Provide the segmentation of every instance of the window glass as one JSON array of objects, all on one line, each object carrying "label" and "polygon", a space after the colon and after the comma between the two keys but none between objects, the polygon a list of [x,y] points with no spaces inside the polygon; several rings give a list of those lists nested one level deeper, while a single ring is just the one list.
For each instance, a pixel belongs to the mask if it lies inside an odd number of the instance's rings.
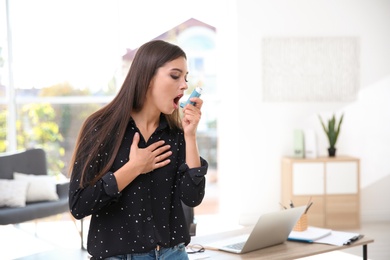
[{"label": "window glass", "polygon": [[48,157],[49,173],[54,175],[60,173],[67,175],[69,166],[68,163],[70,161],[80,128],[87,117],[98,109],[104,105],[104,103],[61,104],[41,103],[26,103],[18,105],[17,110],[18,118],[16,123],[17,129],[18,149],[25,149],[37,147],[43,148],[47,153]]},{"label": "window glass", "polygon": [[[209,163],[209,169],[207,181],[216,182],[217,162],[217,143],[216,128],[217,124],[216,69],[216,44],[215,37],[216,31],[213,26],[191,17],[194,9],[188,9],[188,15],[168,17],[173,21],[164,25],[154,24],[149,27],[141,22],[145,17],[133,12],[150,6],[143,1],[95,1],[91,0],[79,1],[69,1],[27,0],[9,1],[9,16],[12,26],[12,71],[8,66],[8,47],[5,0],[0,1],[0,152],[37,147],[41,147],[46,150],[48,157],[49,173],[54,174],[60,173],[67,174],[70,161],[78,134],[83,123],[88,116],[112,100],[121,86],[137,49],[144,42],[154,39],[162,39],[179,45],[186,52],[189,71],[189,88],[185,94],[189,95],[196,86],[204,88],[202,95],[204,102],[202,118],[198,128],[198,138],[200,153]],[[7,123],[8,111],[16,111],[15,122],[11,119],[13,131]],[[9,138],[16,135],[16,141],[11,146],[7,136],[7,130]],[[155,18],[161,15],[161,8],[156,8]],[[156,1],[156,5],[167,6],[164,2]],[[12,76],[12,93],[10,89],[10,76]],[[204,8],[198,12],[204,14]],[[166,22],[165,13],[162,21]],[[208,189],[213,186],[207,185]]]},{"label": "window glass", "polygon": [[6,139],[7,137],[7,120],[6,122],[7,114],[7,106],[5,105],[0,104],[0,153],[5,152],[7,147]]},{"label": "window glass", "polygon": [[[117,10],[117,6],[110,1],[66,1],[21,0],[17,1],[10,1],[10,18],[12,22],[13,60],[14,83],[17,96],[23,96],[27,91],[29,95],[39,95],[39,91],[35,90],[67,83],[75,89],[86,92],[92,96],[110,96],[116,92],[116,74],[120,66],[120,51],[118,47],[118,27],[116,19],[102,19],[102,17],[113,17]],[[46,7],[40,9],[39,4]],[[57,94],[61,97],[61,91]]]},{"label": "window glass", "polygon": [[7,31],[6,10],[5,1],[0,0],[0,104],[5,102],[6,90],[5,85],[6,87],[7,73],[6,68],[7,38]]}]

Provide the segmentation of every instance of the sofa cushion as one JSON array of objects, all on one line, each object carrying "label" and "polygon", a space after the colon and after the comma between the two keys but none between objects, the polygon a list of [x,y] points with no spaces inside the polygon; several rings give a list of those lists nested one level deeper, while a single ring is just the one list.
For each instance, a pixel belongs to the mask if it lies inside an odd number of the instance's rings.
[{"label": "sofa cushion", "polygon": [[28,185],[26,198],[26,202],[47,201],[57,200],[59,199],[56,188],[56,182],[54,176],[44,175],[37,175],[20,173],[14,172],[14,180],[23,180],[28,182]]},{"label": "sofa cushion", "polygon": [[22,207],[26,206],[26,195],[28,186],[28,182],[23,180],[8,180],[0,179],[0,207]]}]

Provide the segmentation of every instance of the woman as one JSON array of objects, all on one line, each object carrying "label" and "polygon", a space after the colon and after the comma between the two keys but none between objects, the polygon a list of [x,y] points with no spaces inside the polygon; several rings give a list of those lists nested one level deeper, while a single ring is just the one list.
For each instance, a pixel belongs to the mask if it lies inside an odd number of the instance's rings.
[{"label": "woman", "polygon": [[149,42],[140,47],[136,54],[130,69],[119,93],[110,103],[87,118],[80,132],[71,164],[71,180],[69,194],[69,204],[72,215],[78,219],[91,215],[87,249],[93,259],[189,259],[184,247],[191,241],[186,223],[181,202],[192,207],[199,205],[204,197],[207,162],[199,156],[196,139],[196,131],[201,115],[202,100],[198,98],[191,98],[195,105],[188,104],[183,108],[182,119],[179,112],[179,101],[187,87],[187,73],[186,56],[182,49],[175,45],[159,40]]}]

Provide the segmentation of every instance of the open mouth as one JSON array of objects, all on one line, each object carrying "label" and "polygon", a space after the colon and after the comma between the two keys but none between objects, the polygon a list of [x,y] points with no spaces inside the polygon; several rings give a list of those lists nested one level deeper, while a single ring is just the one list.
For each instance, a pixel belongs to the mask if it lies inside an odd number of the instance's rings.
[{"label": "open mouth", "polygon": [[183,95],[184,94],[182,94],[178,95],[177,97],[175,97],[173,101],[175,105],[175,108],[177,108],[179,103],[179,101]]}]

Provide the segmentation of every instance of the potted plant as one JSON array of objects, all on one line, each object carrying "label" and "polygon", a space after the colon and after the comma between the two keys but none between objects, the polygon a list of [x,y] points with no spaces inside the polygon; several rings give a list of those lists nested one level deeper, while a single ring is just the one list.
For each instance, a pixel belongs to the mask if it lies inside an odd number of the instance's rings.
[{"label": "potted plant", "polygon": [[328,120],[328,126],[325,125],[320,115],[319,117],[320,121],[325,132],[328,138],[329,144],[328,152],[329,156],[330,157],[334,157],[336,153],[336,148],[335,146],[340,132],[340,128],[343,120],[343,113],[337,125],[336,120],[336,118],[334,114],[330,120]]}]

